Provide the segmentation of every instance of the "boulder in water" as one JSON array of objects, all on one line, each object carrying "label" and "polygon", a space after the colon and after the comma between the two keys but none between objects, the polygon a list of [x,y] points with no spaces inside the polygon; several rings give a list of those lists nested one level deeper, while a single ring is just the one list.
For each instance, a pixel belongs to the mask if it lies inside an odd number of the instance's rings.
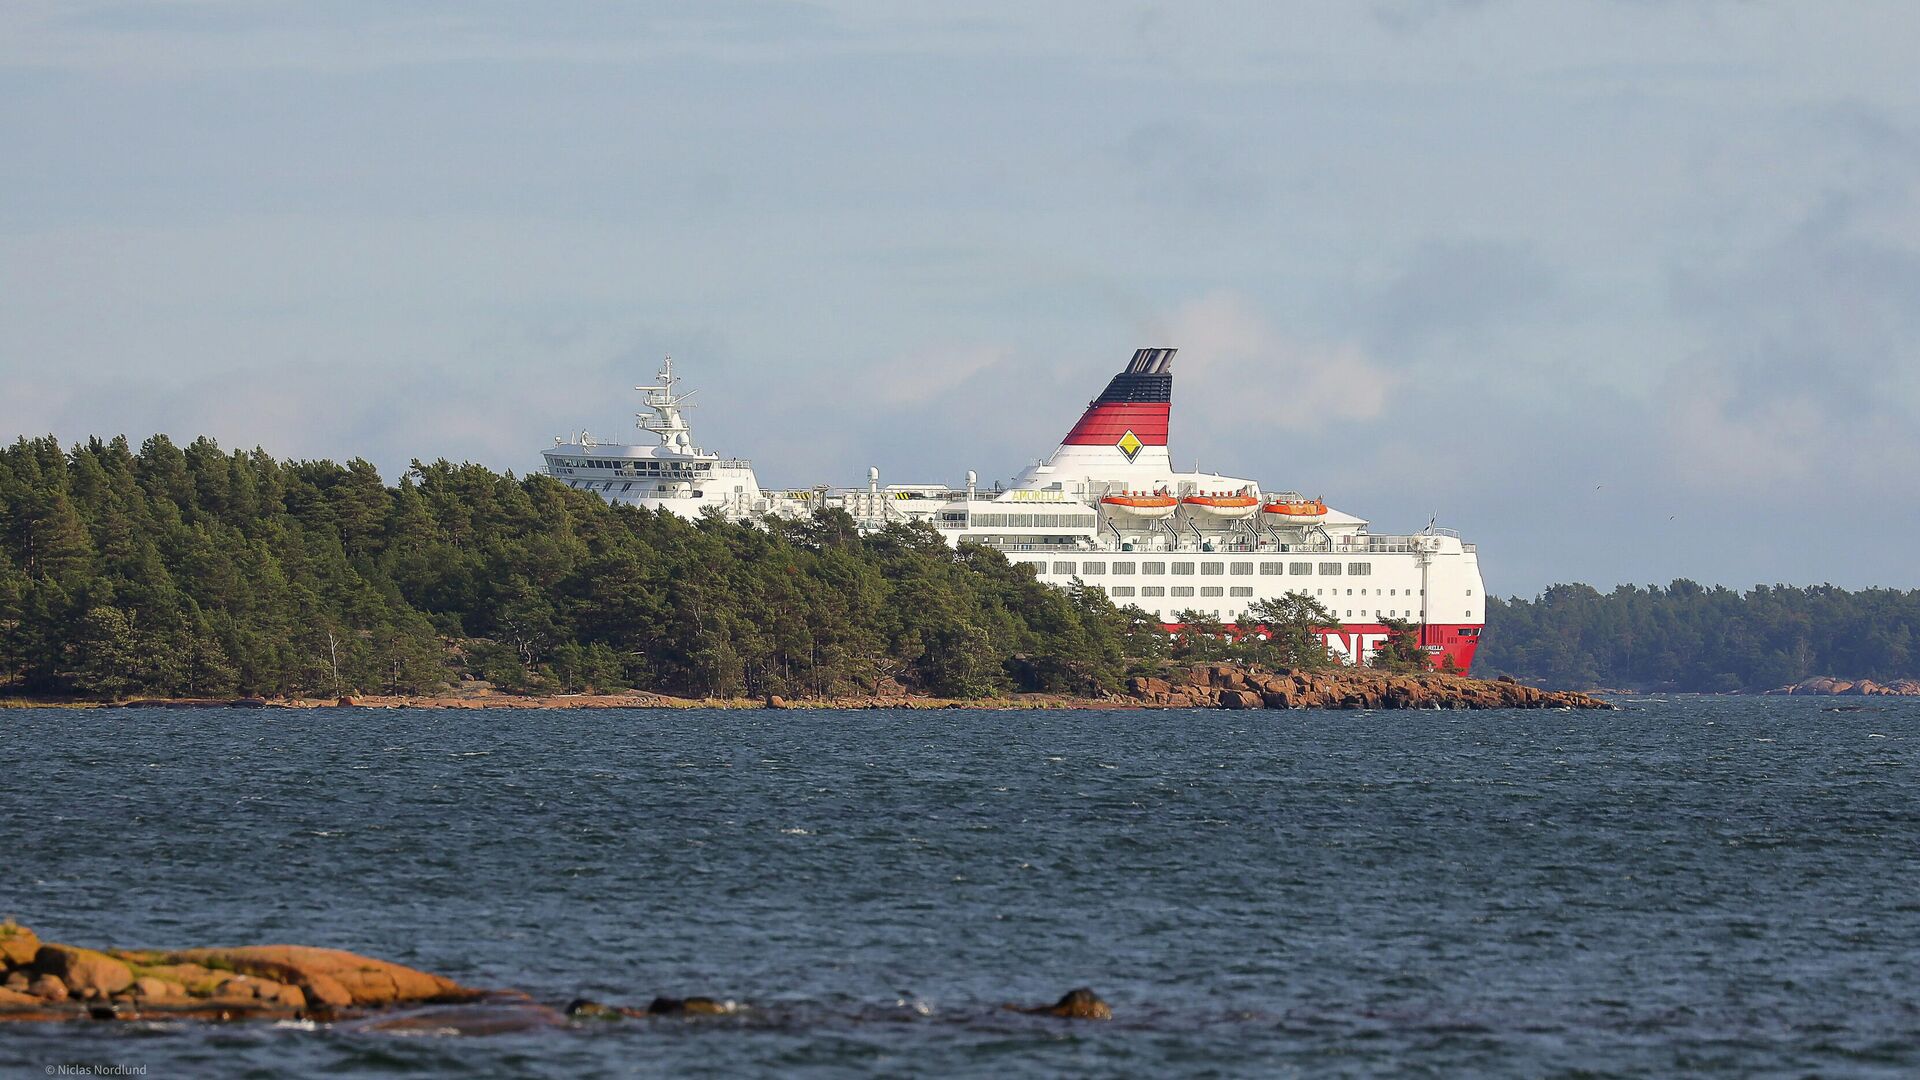
[{"label": "boulder in water", "polygon": [[70,994],[82,997],[105,997],[125,990],[133,984],[134,976],[127,964],[103,953],[67,945],[43,944],[37,952],[32,966],[41,973],[58,977]]},{"label": "boulder in water", "polygon": [[1037,1015],[1046,1015],[1069,1019],[1090,1020],[1108,1020],[1112,1018],[1112,1008],[1089,987],[1080,987],[1068,991],[1053,1005],[1028,1007],[1006,1006],[1011,1009]]},{"label": "boulder in water", "polygon": [[626,1015],[623,1010],[584,998],[576,998],[567,1004],[564,1011],[566,1016],[577,1019],[598,1019],[605,1020],[618,1019]]}]

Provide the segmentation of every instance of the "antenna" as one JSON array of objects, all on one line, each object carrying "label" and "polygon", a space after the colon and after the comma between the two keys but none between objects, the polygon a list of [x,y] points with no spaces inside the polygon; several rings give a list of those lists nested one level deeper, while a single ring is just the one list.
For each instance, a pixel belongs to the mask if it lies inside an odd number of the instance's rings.
[{"label": "antenna", "polygon": [[650,412],[636,414],[636,426],[659,436],[663,447],[677,454],[695,455],[701,453],[692,442],[690,425],[680,410],[693,407],[688,401],[697,391],[680,394],[673,389],[679,380],[674,374],[672,358],[668,354],[664,359],[655,385],[642,385],[634,388],[646,394],[644,404]]}]

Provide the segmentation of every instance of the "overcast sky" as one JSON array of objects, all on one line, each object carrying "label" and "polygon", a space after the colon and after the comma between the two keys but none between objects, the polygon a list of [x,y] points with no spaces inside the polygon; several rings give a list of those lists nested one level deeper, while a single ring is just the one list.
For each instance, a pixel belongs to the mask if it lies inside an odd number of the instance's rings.
[{"label": "overcast sky", "polygon": [[637,383],[670,351],[699,392],[695,434],[712,450],[755,457],[764,484],[858,483],[870,463],[900,482],[1006,476],[1053,445],[1135,346],[1176,345],[1174,458],[1318,495],[1390,532],[1439,520],[1479,542],[1489,589],[1527,595],[1554,581],[1920,584],[1920,3],[1598,0],[914,4],[711,0],[696,3],[312,2],[12,0],[0,7],[0,434],[200,434],[289,457],[369,457],[392,479],[412,457],[466,459],[526,472],[558,432],[629,433]]}]

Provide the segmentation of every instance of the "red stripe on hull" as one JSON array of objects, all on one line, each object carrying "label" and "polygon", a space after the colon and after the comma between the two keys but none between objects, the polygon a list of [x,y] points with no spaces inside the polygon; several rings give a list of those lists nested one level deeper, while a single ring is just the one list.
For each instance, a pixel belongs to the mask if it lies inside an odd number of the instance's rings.
[{"label": "red stripe on hull", "polygon": [[[1446,660],[1452,659],[1452,670],[1461,675],[1469,675],[1484,624],[1430,624],[1424,628],[1422,644],[1427,649],[1435,670],[1446,670]],[[1367,659],[1389,635],[1388,628],[1381,624],[1356,624],[1317,631],[1332,652],[1350,664]],[[1181,624],[1163,624],[1169,633],[1182,629]],[[1228,631],[1237,635],[1240,629],[1229,624]]]},{"label": "red stripe on hull", "polygon": [[1088,409],[1063,442],[1070,445],[1115,445],[1129,429],[1144,446],[1167,446],[1170,411],[1170,403],[1153,403],[1113,403],[1097,404]]}]

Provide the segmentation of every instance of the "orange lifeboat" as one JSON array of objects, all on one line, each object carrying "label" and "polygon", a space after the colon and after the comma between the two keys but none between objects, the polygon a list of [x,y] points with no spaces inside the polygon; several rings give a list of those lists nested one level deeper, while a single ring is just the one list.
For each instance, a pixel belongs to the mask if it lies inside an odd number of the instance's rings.
[{"label": "orange lifeboat", "polygon": [[1312,500],[1298,499],[1283,499],[1267,503],[1261,510],[1271,520],[1286,524],[1311,524],[1320,521],[1329,511],[1323,499],[1316,498]]},{"label": "orange lifeboat", "polygon": [[1150,493],[1124,492],[1120,494],[1104,496],[1100,501],[1102,508],[1115,515],[1145,520],[1164,518],[1171,515],[1179,504],[1179,500],[1162,492]]},{"label": "orange lifeboat", "polygon": [[1243,493],[1212,493],[1192,495],[1180,500],[1190,514],[1217,519],[1240,519],[1252,515],[1260,504],[1258,499],[1252,495]]}]

